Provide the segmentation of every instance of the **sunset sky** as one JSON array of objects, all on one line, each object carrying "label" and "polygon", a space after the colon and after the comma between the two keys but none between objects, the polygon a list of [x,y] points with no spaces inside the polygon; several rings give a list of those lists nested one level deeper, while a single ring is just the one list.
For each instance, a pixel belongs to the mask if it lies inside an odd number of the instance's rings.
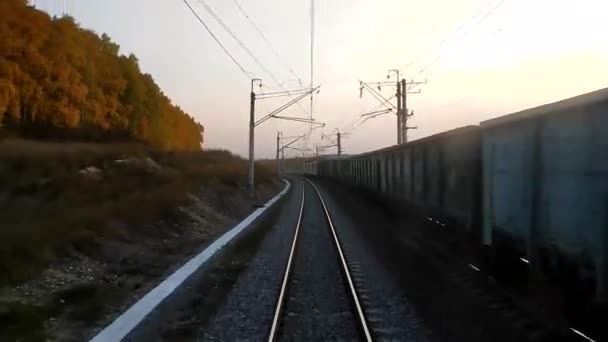
[{"label": "sunset sky", "polygon": [[[369,81],[385,81],[388,70],[398,68],[407,79],[428,80],[428,84],[421,86],[422,93],[408,96],[408,106],[416,112],[411,124],[420,127],[409,134],[414,139],[523,109],[573,96],[608,86],[608,27],[605,23],[608,3],[601,1],[527,0],[341,0],[315,1],[316,10],[314,80],[323,87],[315,99],[314,118],[327,124],[325,134],[337,128],[353,133],[343,142],[345,153],[358,153],[394,144],[396,140],[395,115],[384,115],[352,128],[359,115],[375,107],[378,103],[369,95],[359,98],[358,79]],[[250,80],[233,63],[204,29],[181,0],[65,0],[65,10],[84,27],[100,33],[106,32],[120,45],[122,53],[136,53],[143,71],[151,73],[168,97],[206,126],[206,147],[227,149],[246,155]],[[298,75],[306,86],[310,81],[310,0],[302,0],[205,0],[272,74],[290,90],[300,87],[285,64]],[[266,92],[282,90],[214,20],[197,0],[190,0],[191,5],[250,74],[263,79]],[[257,128],[256,153],[259,157],[273,157],[277,129],[290,136],[308,132],[307,124],[272,120]],[[36,0],[35,5],[53,14],[63,12],[64,0]],[[237,1],[267,37],[281,58],[277,57],[237,8]],[[282,103],[286,99],[258,101],[258,117]],[[289,110],[285,115],[308,116],[309,101]],[[328,143],[321,140],[317,129],[308,142],[308,147]],[[389,97],[394,90],[385,87],[382,92]]]}]

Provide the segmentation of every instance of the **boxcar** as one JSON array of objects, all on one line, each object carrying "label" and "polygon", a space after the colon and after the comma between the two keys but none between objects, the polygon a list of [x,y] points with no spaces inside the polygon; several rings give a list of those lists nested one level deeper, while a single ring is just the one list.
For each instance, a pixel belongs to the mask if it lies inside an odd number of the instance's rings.
[{"label": "boxcar", "polygon": [[480,190],[480,135],[478,126],[467,126],[404,144],[362,154],[348,158],[319,160],[319,175],[339,180],[380,192],[384,195],[419,207],[432,213],[460,223],[468,229],[476,225],[479,216]]},{"label": "boxcar", "polygon": [[483,172],[483,241],[499,250],[498,254],[512,264],[523,258],[533,267],[576,283],[578,287],[596,287],[598,296],[605,295],[608,236],[608,88],[599,91],[482,122]]},{"label": "boxcar", "polygon": [[455,222],[454,226],[464,227],[475,243],[494,255],[494,270],[521,270],[521,274],[539,271],[557,277],[578,299],[594,292],[596,299],[608,300],[608,88],[591,93],[482,122],[480,126],[468,126],[396,146],[341,159],[319,160],[317,171],[320,176],[335,179],[374,191],[392,199],[421,209],[426,213]]}]

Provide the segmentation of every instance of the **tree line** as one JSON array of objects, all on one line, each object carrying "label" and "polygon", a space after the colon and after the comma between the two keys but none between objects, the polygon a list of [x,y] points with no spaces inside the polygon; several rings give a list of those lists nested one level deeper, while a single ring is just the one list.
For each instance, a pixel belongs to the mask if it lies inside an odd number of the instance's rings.
[{"label": "tree line", "polygon": [[0,128],[6,131],[30,138],[104,141],[108,140],[133,139],[145,142],[159,148],[171,150],[196,150],[201,148],[204,128],[169,99],[161,90],[150,75],[142,72],[139,67],[138,60],[133,54],[127,56],[119,54],[119,46],[105,34],[99,36],[93,31],[81,28],[71,17],[51,17],[46,13],[35,9],[24,0],[1,0],[0,5]]}]

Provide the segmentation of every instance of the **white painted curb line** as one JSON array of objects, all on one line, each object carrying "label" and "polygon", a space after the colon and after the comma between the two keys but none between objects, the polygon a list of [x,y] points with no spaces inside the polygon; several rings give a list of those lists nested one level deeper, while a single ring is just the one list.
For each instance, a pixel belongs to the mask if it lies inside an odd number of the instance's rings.
[{"label": "white painted curb line", "polygon": [[290,189],[290,183],[284,179],[286,184],[285,188],[276,196],[266,203],[264,206],[257,209],[245,219],[216,240],[204,250],[190,260],[142,298],[93,338],[90,342],[115,342],[123,339],[140,323],[168,296],[214,255],[218,251],[253,222],[257,218],[284,195]]}]

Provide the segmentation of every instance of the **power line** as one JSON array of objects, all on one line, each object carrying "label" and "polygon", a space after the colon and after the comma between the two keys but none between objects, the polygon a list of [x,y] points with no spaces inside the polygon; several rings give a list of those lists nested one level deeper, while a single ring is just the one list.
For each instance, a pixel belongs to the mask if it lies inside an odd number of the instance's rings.
[{"label": "power line", "polygon": [[310,56],[310,86],[312,87],[314,84],[314,60],[315,26],[315,4],[314,0],[310,0]]},{"label": "power line", "polygon": [[228,56],[240,70],[244,73],[247,78],[251,78],[251,74],[247,71],[244,68],[230,53],[217,37],[202,19],[196,12],[188,2],[187,0],[183,0],[183,1],[193,14],[203,26],[216,42]]},{"label": "power line", "polygon": [[[430,71],[424,75],[425,76],[420,78],[426,79],[430,78],[433,73],[433,71]],[[502,29],[499,29],[497,30],[490,35],[494,36],[498,34],[498,33],[502,31]]]},{"label": "power line", "polygon": [[[314,49],[315,27],[315,0],[310,0],[310,87],[312,88],[314,85]],[[312,118],[314,111],[314,97],[311,93],[310,102],[310,117]],[[312,124],[310,129],[312,132]]]},{"label": "power line", "polygon": [[[439,54],[429,63],[418,71],[412,78],[413,79],[415,79],[437,62],[442,56],[444,54]],[[409,90],[414,89],[412,88],[408,88]]]},{"label": "power line", "polygon": [[492,0],[487,3],[477,12],[471,17],[448,35],[436,46],[429,49],[407,64],[402,70],[404,70],[416,63],[429,54],[433,51],[438,49],[446,43],[447,43],[452,35],[456,34],[465,27],[471,22],[479,15],[482,13],[493,4],[499,0]]},{"label": "power line", "polygon": [[[212,8],[205,3],[205,0],[198,0],[198,1],[212,17],[216,20],[245,51],[254,61],[266,74],[270,76],[271,80],[278,86],[282,89],[286,91],[289,96],[292,94],[280,83],[275,75],[268,69],[264,65],[255,55],[237,36],[224,22],[213,10]],[[306,113],[306,111],[299,102],[297,105]],[[312,115],[309,116],[312,118]]]},{"label": "power line", "polygon": [[237,0],[232,0],[237,7],[240,12],[248,21],[251,25],[265,42],[267,46],[271,49],[277,58],[280,63],[295,77],[300,85],[303,86],[302,80],[289,65],[285,61],[274,47],[266,36],[245,11],[242,7]]},{"label": "power line", "polygon": [[[379,82],[373,82],[367,83],[360,80],[360,98],[363,94],[363,90],[369,92],[381,104],[371,111],[360,115],[360,118],[353,122],[349,128],[352,130],[370,119],[374,118],[378,116],[394,112],[397,116],[397,144],[402,144],[407,142],[407,131],[411,129],[417,129],[417,127],[409,127],[407,124],[409,117],[413,116],[413,110],[410,114],[407,104],[407,94],[417,94],[421,92],[412,92],[408,91],[408,84],[410,89],[415,85],[426,83],[427,82],[416,82],[414,81],[408,82],[404,79],[399,80],[399,70],[395,69],[390,69],[387,78],[390,78],[390,74],[395,72],[397,77],[396,90],[396,94],[388,98],[384,97],[380,92],[382,84],[389,83],[385,81]],[[397,96],[397,105],[395,106],[390,100]],[[372,85],[378,85],[378,91],[371,86]],[[381,107],[386,107],[381,110],[375,110]]]},{"label": "power line", "polygon": [[[350,124],[343,126],[348,120],[343,120],[339,126],[347,127],[344,129],[346,132],[350,132],[367,120],[375,117],[378,115],[364,116],[364,114],[378,111],[381,107],[385,106],[385,102],[382,102],[374,107],[373,109],[361,111],[354,120],[350,120]],[[390,101],[396,97],[396,94],[394,94],[385,100]],[[370,82],[367,84],[373,84],[384,83],[386,82]],[[365,119],[362,121],[360,120]]]},{"label": "power line", "polygon": [[[366,121],[375,117],[382,114],[365,116],[364,114],[369,113],[375,112],[385,105],[384,103],[380,103],[380,104],[374,107],[373,109],[362,111],[355,120],[352,120],[351,122],[345,129],[346,132],[351,132]],[[390,101],[397,96],[394,93],[392,96],[386,100]]]},{"label": "power line", "polygon": [[437,105],[435,106],[421,108],[424,110],[433,110],[449,108],[455,107],[467,102],[472,99],[472,97],[468,97],[466,98],[462,98],[456,101],[453,101],[446,104]]},{"label": "power line", "polygon": [[[315,4],[314,0],[310,0],[310,36],[310,88],[314,87],[314,49],[315,27]],[[314,97],[311,93],[310,102],[310,109],[309,113],[311,120],[314,113]],[[312,136],[313,127],[311,123],[309,130],[303,143],[308,146],[310,139],[311,134]]]},{"label": "power line", "polygon": [[[476,22],[466,31],[460,37],[461,39],[465,37],[487,18],[507,0],[501,0],[492,8],[480,19]],[[421,74],[426,71],[430,68],[444,55],[445,51],[441,53],[435,57],[432,61],[417,72],[413,78],[413,79],[417,78]],[[476,14],[473,18],[477,16]],[[408,88],[411,89],[413,88]]]},{"label": "power line", "polygon": [[279,83],[274,74],[267,69],[263,64],[247,46],[237,36],[224,22],[213,10],[211,7],[206,4],[205,0],[197,0],[205,9],[224,29],[254,61],[264,72],[270,76],[275,83]]},{"label": "power line", "polygon": [[[384,106],[384,103],[381,103],[377,105],[372,109],[363,111],[355,118],[356,119],[351,121],[351,123],[347,126],[345,130],[349,132],[353,130],[364,122],[371,118],[375,117],[375,115],[371,116],[364,116],[364,114],[378,111],[380,108]],[[386,100],[390,101],[397,96],[394,93],[392,96]],[[365,119],[362,121],[360,120]]]}]

